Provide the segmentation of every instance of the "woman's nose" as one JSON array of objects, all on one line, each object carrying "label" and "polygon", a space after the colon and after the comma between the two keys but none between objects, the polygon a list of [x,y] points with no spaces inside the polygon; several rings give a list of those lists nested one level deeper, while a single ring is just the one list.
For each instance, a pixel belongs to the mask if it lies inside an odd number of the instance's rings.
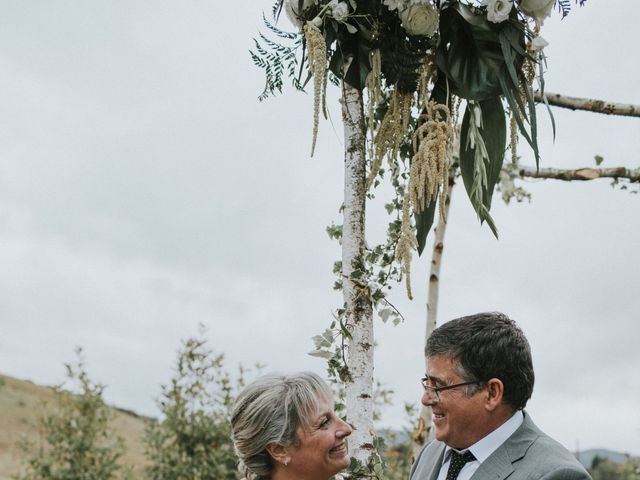
[{"label": "woman's nose", "polygon": [[354,428],[348,423],[342,420],[340,420],[341,424],[337,432],[337,436],[342,437],[346,437],[348,436],[352,433]]}]

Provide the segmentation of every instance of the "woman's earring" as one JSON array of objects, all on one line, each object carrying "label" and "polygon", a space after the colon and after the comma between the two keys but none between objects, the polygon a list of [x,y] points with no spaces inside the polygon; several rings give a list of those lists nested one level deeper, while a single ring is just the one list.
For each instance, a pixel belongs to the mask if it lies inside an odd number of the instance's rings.
[{"label": "woman's earring", "polygon": [[289,461],[289,460],[290,459],[286,458],[283,463],[284,463],[285,468],[287,465],[288,467]]}]

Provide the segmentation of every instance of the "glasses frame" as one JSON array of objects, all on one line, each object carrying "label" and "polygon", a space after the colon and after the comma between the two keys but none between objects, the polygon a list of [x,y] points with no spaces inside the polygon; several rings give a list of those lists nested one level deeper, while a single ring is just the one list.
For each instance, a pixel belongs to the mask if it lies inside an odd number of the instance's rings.
[{"label": "glasses frame", "polygon": [[476,380],[464,382],[454,384],[446,385],[439,387],[434,387],[426,384],[430,379],[430,377],[426,376],[421,379],[421,384],[425,392],[429,392],[436,400],[438,403],[440,400],[440,392],[457,388],[474,384],[478,384],[483,382]]}]

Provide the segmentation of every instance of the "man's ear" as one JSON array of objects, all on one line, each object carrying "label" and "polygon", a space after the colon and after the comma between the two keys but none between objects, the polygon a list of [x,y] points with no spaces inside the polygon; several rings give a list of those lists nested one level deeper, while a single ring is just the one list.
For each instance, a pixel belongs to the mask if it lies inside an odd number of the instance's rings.
[{"label": "man's ear", "polygon": [[267,445],[266,449],[270,456],[272,457],[274,461],[283,465],[287,466],[289,462],[289,457],[288,453],[287,448],[277,443],[271,443]]},{"label": "man's ear", "polygon": [[504,393],[504,385],[502,381],[496,378],[492,378],[486,382],[486,395],[485,408],[489,411],[493,411],[502,404]]}]

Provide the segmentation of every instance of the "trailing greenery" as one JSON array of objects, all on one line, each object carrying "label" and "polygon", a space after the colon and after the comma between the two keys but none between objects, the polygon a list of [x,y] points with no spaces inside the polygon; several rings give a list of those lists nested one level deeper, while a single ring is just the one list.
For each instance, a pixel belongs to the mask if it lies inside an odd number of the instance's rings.
[{"label": "trailing greenery", "polygon": [[130,473],[117,463],[124,453],[124,440],[115,437],[109,425],[111,418],[110,412],[103,399],[103,385],[93,383],[88,377],[80,349],[78,349],[76,364],[65,364],[68,381],[79,393],[74,393],[62,385],[55,387],[55,408],[53,413],[43,415],[39,421],[42,437],[40,444],[23,444],[23,450],[28,457],[28,462],[25,473],[16,477],[16,480],[110,480],[131,478]]}]

